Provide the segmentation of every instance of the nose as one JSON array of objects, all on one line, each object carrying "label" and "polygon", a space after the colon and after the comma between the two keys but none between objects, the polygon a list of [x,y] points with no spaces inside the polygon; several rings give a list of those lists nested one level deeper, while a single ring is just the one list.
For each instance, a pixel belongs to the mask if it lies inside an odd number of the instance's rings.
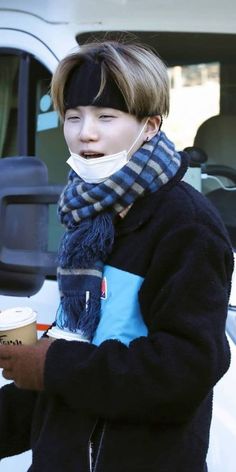
[{"label": "nose", "polygon": [[85,142],[94,141],[98,140],[98,133],[95,121],[91,118],[85,117],[87,118],[85,118],[81,120],[79,137],[81,142]]}]

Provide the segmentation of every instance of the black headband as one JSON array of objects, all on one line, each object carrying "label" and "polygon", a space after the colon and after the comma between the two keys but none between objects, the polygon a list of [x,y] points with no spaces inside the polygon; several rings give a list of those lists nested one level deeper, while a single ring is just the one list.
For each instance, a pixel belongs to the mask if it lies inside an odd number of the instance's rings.
[{"label": "black headband", "polygon": [[75,108],[79,106],[94,106],[117,109],[128,113],[128,110],[124,98],[121,92],[113,79],[108,74],[105,86],[100,96],[95,100],[94,100],[100,88],[101,80],[101,63],[95,60],[86,59],[81,64],[73,69],[66,84],[64,92],[64,98],[65,110],[71,108]]}]

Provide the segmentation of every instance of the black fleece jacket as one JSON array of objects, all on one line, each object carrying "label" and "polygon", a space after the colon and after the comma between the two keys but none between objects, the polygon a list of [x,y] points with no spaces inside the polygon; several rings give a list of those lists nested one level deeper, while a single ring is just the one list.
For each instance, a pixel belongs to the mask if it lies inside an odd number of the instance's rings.
[{"label": "black fleece jacket", "polygon": [[230,355],[225,332],[225,325],[233,264],[232,252],[227,233],[217,213],[206,198],[181,180],[186,167],[184,154],[182,166],[177,175],[157,192],[138,200],[132,207],[125,218],[117,221],[115,244],[107,263],[112,267],[140,276],[143,280],[138,295],[141,312],[149,334],[135,339],[127,346],[118,340],[110,339],[98,345],[60,340],[55,341],[48,350],[45,368],[45,391],[39,394],[18,389],[13,385],[2,387],[0,394],[0,457],[16,454],[29,448],[33,448],[33,464],[29,470],[33,472],[86,472],[91,470],[89,462],[90,440],[95,438],[96,458],[93,471],[101,472],[204,472],[212,410],[212,389],[229,367]]}]

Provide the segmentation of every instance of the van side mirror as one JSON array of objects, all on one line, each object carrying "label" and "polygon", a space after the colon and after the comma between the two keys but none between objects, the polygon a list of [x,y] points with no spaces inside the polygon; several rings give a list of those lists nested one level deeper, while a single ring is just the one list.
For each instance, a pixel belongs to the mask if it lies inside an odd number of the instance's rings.
[{"label": "van side mirror", "polygon": [[190,146],[192,147],[187,147],[183,150],[187,153],[188,153],[189,159],[189,166],[192,167],[200,167],[207,162],[208,158],[208,157],[205,151],[202,149],[196,146]]},{"label": "van side mirror", "polygon": [[36,157],[8,157],[0,160],[0,294],[18,296],[30,296],[38,292],[43,284],[46,275],[56,275],[56,254],[47,251],[48,231],[48,205],[57,202],[63,186],[48,185],[48,175],[46,165]]}]

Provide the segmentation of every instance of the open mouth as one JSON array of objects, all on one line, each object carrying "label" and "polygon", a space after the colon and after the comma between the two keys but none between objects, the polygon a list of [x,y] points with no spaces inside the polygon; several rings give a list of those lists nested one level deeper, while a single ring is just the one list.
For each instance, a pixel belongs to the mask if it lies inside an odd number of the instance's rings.
[{"label": "open mouth", "polygon": [[104,155],[103,153],[87,152],[83,152],[82,151],[81,156],[87,159],[92,158],[96,158],[103,157]]}]

